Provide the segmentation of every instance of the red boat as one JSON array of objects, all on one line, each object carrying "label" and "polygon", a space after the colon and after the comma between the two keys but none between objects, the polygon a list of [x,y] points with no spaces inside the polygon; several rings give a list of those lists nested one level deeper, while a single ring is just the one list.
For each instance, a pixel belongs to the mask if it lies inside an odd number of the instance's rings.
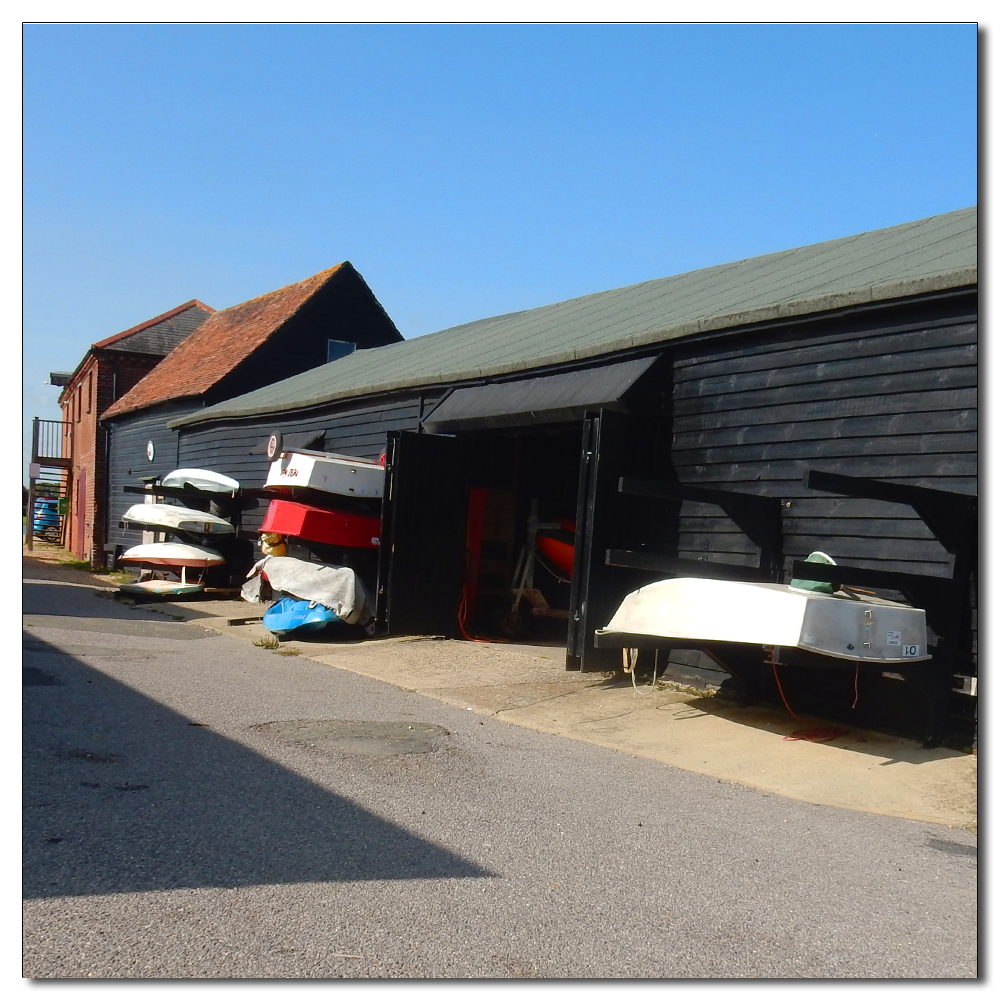
[{"label": "red boat", "polygon": [[346,547],[367,548],[378,548],[381,525],[380,518],[343,511],[325,509],[293,501],[275,499],[271,501],[260,529],[262,533],[270,532],[314,542]]},{"label": "red boat", "polygon": [[540,554],[562,571],[568,579],[572,577],[574,556],[574,544],[575,520],[565,519],[560,518],[556,522],[559,526],[559,530],[539,528],[536,535],[536,546]]}]

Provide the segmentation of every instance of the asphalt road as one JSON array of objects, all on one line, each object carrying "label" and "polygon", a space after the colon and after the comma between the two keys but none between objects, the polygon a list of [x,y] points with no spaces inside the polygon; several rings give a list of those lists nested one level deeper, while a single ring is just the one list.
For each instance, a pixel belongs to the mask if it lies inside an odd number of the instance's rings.
[{"label": "asphalt road", "polygon": [[976,976],[976,837],[964,831],[797,802],[584,744],[491,720],[356,674],[258,648],[146,611],[127,608],[80,587],[25,585],[24,976],[41,978],[967,978]]}]

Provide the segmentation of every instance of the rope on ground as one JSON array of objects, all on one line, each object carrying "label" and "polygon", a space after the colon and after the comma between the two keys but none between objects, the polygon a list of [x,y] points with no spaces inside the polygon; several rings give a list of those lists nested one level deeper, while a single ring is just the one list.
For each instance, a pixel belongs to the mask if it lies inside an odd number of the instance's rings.
[{"label": "rope on ground", "polygon": [[[783,741],[806,741],[814,743],[821,743],[828,742],[848,732],[846,728],[831,726],[821,726],[815,728],[796,731],[785,736]],[[774,678],[783,702],[790,715],[798,721],[804,721],[794,713],[787,700],[781,685],[777,670],[777,666],[772,657],[771,664]]]},{"label": "rope on ground", "polygon": [[795,741],[800,740],[815,743],[821,743],[828,742],[838,737],[847,733],[847,729],[839,727],[828,726],[805,730],[800,730],[787,735],[782,739],[785,741]]},{"label": "rope on ground", "polygon": [[[635,710],[636,696],[640,692],[635,679],[635,667],[637,663],[639,650],[632,648],[622,647],[622,662],[624,672],[632,677],[633,695],[632,704],[628,712],[595,719],[581,720],[581,723],[591,723],[629,716]],[[657,675],[659,649],[655,655],[653,676],[651,684],[648,690],[642,692],[643,696],[647,696],[655,690]]]}]

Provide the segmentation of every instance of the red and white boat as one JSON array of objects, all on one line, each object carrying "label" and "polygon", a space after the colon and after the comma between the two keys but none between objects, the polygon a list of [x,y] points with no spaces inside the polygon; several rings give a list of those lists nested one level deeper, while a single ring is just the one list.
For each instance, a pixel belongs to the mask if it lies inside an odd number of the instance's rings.
[{"label": "red and white boat", "polygon": [[385,471],[379,462],[333,453],[305,450],[285,450],[271,463],[265,485],[265,489],[281,492],[297,488],[309,488],[343,496],[376,499],[382,499],[384,487]]},{"label": "red and white boat", "polygon": [[185,581],[158,579],[153,579],[132,583],[123,584],[118,588],[121,592],[129,594],[169,596],[184,596],[204,592],[204,586],[199,583],[189,583]]},{"label": "red and white boat", "polygon": [[176,542],[157,542],[137,545],[128,549],[119,557],[120,561],[137,563],[154,566],[201,568],[223,564],[225,560],[223,556],[213,549]]},{"label": "red and white boat", "polygon": [[137,564],[142,567],[154,567],[178,575],[180,580],[150,579],[120,585],[119,589],[126,593],[148,593],[178,595],[201,592],[204,588],[200,581],[188,581],[187,574],[188,569],[202,572],[210,567],[224,564],[225,558],[214,549],[175,542],[143,543],[128,549],[119,557],[121,562]]}]

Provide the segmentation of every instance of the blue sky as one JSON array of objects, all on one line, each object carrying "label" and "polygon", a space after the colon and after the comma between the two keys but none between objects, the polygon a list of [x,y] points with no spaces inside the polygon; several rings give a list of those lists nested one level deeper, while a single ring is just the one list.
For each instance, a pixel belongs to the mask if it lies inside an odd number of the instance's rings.
[{"label": "blue sky", "polygon": [[24,415],[58,418],[57,389],[43,385],[50,370],[72,370],[93,343],[194,297],[222,309],[349,259],[357,266],[406,338],[470,320],[957,209],[976,203],[976,29],[974,25],[40,25],[27,25],[24,36]]}]

